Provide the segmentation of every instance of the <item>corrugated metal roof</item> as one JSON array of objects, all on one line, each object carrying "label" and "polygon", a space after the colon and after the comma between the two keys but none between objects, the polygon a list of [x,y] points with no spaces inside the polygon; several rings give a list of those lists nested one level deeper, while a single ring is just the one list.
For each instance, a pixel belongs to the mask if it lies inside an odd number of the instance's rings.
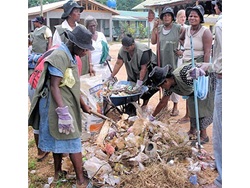
[{"label": "corrugated metal roof", "polygon": [[126,16],[117,15],[113,16],[112,15],[112,20],[139,20],[135,18],[130,16]]},{"label": "corrugated metal roof", "polygon": [[159,2],[159,0],[147,0],[143,2],[132,8],[132,10],[142,10],[147,9],[143,6],[146,4],[155,2]]},{"label": "corrugated metal roof", "polygon": [[[43,11],[44,13],[61,7],[62,9],[63,4],[64,4],[69,0],[65,0],[63,1],[62,1],[46,4],[43,5]],[[95,5],[99,6],[108,11],[112,12],[112,15],[119,15],[119,14],[116,10],[112,9],[107,6],[101,4],[97,2],[92,0],[88,0],[88,3],[91,3]],[[39,6],[28,8],[28,14],[29,16],[34,15],[40,14],[41,10],[41,6],[39,4]],[[79,0],[75,1],[77,2],[81,1]]]},{"label": "corrugated metal roof", "polygon": [[157,0],[159,1],[149,2],[144,4],[144,7],[156,6],[157,5],[158,6],[170,4],[173,3],[171,4],[175,3],[179,3],[183,2],[183,4],[184,4],[186,0]]},{"label": "corrugated metal roof", "polygon": [[[48,4],[43,5],[43,12],[47,12],[51,10],[53,10],[63,6],[63,4],[64,4],[69,0],[64,0],[66,1],[61,1]],[[40,14],[41,10],[41,6],[39,4],[39,6],[28,8],[28,13],[29,17],[31,15],[35,15]]]},{"label": "corrugated metal roof", "polygon": [[124,11],[120,10],[117,12],[119,12],[121,16],[126,16],[141,17],[147,17],[148,16],[148,12],[144,12],[140,11],[141,12],[137,11]]},{"label": "corrugated metal roof", "polygon": [[[140,19],[145,20],[149,19],[148,18],[148,12],[138,11],[123,11],[119,10],[117,11],[121,14],[119,15],[122,16],[129,17],[129,16]],[[155,13],[156,16],[158,16],[158,13]]]}]

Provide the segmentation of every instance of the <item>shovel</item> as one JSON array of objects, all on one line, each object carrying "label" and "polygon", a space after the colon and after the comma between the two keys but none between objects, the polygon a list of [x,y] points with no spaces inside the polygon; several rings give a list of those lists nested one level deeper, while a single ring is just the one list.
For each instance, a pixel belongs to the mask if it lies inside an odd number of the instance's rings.
[{"label": "shovel", "polygon": [[[195,107],[196,123],[197,134],[198,146],[199,152],[201,148],[200,136],[199,121],[198,107],[197,94],[196,81],[198,80],[194,79],[193,81],[194,91],[194,97]],[[195,67],[194,60],[194,52],[193,47],[192,36],[190,36],[190,41],[191,51],[192,63],[192,67]]]}]

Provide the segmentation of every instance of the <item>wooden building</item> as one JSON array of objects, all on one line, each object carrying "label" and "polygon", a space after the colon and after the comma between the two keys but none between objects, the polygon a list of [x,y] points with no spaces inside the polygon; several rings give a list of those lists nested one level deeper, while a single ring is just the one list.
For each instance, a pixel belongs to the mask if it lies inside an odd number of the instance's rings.
[{"label": "wooden building", "polygon": [[[113,15],[119,15],[119,13],[115,10],[99,3],[93,0],[75,0],[78,4],[84,7],[84,9],[82,13],[81,14],[81,18],[80,23],[84,25],[84,18],[89,15],[91,15],[96,18],[98,23],[98,27],[97,30],[102,32],[105,33],[108,41],[112,41],[112,29],[109,29],[113,27],[112,18]],[[34,26],[31,20],[35,18],[37,16],[42,15],[46,18],[46,22],[45,24],[51,28],[52,32],[53,33],[55,29],[54,26],[62,23],[61,15],[63,14],[63,4],[64,4],[69,0],[64,0],[66,1],[61,1],[40,6],[33,7],[28,9],[28,33],[32,30],[34,30]]]}]

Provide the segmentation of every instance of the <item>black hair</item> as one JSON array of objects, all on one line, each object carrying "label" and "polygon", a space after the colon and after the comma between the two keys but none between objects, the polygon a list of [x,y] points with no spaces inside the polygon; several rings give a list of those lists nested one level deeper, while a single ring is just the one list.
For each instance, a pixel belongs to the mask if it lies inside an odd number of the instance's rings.
[{"label": "black hair", "polygon": [[217,5],[219,10],[222,12],[222,0],[218,0],[216,3],[216,5]]},{"label": "black hair", "polygon": [[130,46],[134,43],[134,39],[131,34],[127,34],[123,37],[122,41],[122,45],[128,47]]}]

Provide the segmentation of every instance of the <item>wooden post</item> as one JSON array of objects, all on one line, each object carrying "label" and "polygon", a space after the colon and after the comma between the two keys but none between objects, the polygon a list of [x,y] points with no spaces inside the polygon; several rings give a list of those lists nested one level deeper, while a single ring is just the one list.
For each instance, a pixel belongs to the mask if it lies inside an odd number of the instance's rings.
[{"label": "wooden post", "polygon": [[41,9],[40,16],[43,16],[43,0],[40,0],[40,7]]}]

